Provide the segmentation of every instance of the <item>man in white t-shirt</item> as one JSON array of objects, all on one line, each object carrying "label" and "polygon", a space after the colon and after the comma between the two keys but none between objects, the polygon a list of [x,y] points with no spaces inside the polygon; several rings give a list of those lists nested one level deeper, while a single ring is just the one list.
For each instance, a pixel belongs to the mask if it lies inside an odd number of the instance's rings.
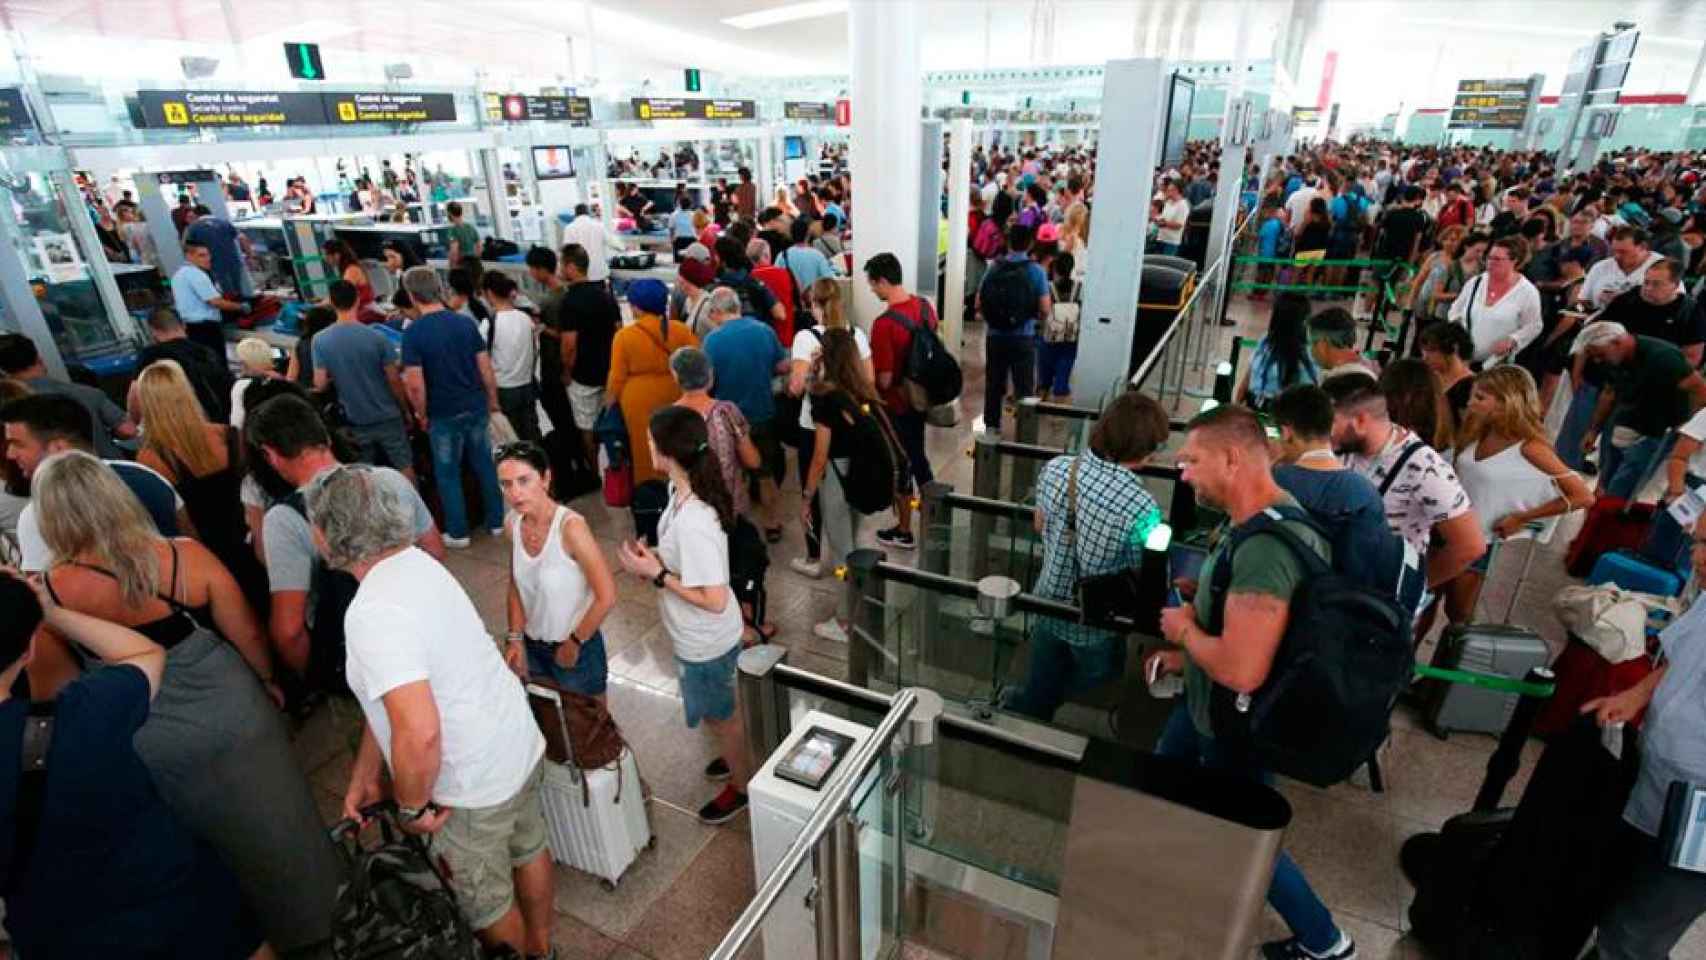
[{"label": "man in white t-shirt", "polygon": [[[1427,587],[1433,591],[1463,573],[1488,550],[1478,517],[1449,462],[1414,433],[1391,422],[1385,398],[1373,378],[1358,374],[1336,377],[1322,384],[1334,404],[1333,448],[1347,467],[1368,479],[1382,495],[1390,527],[1426,559]],[[1428,549],[1436,533],[1441,545],[1434,550]]]},{"label": "man in white t-shirt", "polygon": [[356,465],[331,470],[307,495],[307,509],[316,543],[328,564],[351,573],[360,585],[345,614],[346,677],[367,721],[344,801],[344,816],[361,819],[360,809],[384,799],[383,767],[389,766],[391,793],[403,831],[434,836],[433,853],[444,860],[462,912],[488,948],[505,946],[528,957],[550,957],[554,889],[540,791],[545,746],[515,670],[524,654],[518,642],[501,654],[468,596],[445,568],[417,546],[413,506],[372,467]]},{"label": "man in white t-shirt", "polygon": [[1642,284],[1648,267],[1663,256],[1650,250],[1647,232],[1637,227],[1624,226],[1611,232],[1611,256],[1593,264],[1585,276],[1578,296],[1592,310],[1602,309],[1619,295]]},{"label": "man in white t-shirt", "polygon": [[1168,255],[1177,255],[1183,238],[1184,228],[1190,213],[1190,204],[1184,197],[1177,180],[1169,178],[1163,188],[1163,204],[1160,212],[1150,217],[1157,225],[1157,253]]},{"label": "man in white t-shirt", "polygon": [[562,240],[563,245],[576,244],[586,250],[588,257],[587,281],[603,282],[609,278],[609,258],[612,253],[621,252],[625,249],[622,239],[610,231],[601,219],[591,213],[588,204],[576,204],[574,219],[563,229]]},{"label": "man in white t-shirt", "polygon": [[1300,233],[1307,218],[1312,199],[1322,195],[1318,187],[1319,180],[1316,176],[1311,175],[1306,178],[1305,184],[1295,191],[1284,201],[1288,216],[1288,221],[1294,234]]}]

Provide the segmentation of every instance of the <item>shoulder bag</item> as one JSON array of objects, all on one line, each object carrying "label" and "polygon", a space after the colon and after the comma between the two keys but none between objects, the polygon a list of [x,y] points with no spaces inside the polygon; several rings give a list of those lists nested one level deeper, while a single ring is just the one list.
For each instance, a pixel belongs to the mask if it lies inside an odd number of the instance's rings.
[{"label": "shoulder bag", "polygon": [[1125,633],[1138,630],[1138,612],[1141,608],[1139,577],[1139,569],[1134,567],[1086,577],[1082,574],[1079,554],[1078,511],[1078,476],[1083,457],[1079,455],[1074,458],[1069,474],[1067,527],[1065,533],[1066,543],[1071,551],[1080,621],[1083,625]]}]

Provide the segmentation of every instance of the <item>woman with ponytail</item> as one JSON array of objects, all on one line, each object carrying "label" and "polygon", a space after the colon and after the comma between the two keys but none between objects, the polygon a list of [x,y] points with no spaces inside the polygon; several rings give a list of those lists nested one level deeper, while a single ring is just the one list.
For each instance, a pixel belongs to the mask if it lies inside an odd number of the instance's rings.
[{"label": "woman with ponytail", "polygon": [[669,406],[650,414],[648,434],[650,461],[668,477],[670,496],[658,525],[658,547],[654,550],[638,539],[621,544],[618,557],[624,570],[651,583],[659,592],[660,615],[676,656],[686,723],[692,729],[704,720],[717,742],[720,754],[705,769],[707,779],[729,781],[720,794],[702,807],[698,815],[705,823],[721,824],[735,817],[747,804],[745,789],[752,765],[746,751],[744,734],[736,714],[736,669],[744,623],[731,587],[728,534],[734,529],[737,516],[703,417],[688,407]]}]

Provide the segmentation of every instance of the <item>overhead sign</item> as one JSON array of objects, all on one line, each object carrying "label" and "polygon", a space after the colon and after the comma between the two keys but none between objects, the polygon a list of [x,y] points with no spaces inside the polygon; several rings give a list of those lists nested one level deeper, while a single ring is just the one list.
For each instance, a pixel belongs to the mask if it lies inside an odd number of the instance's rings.
[{"label": "overhead sign", "polygon": [[1319,124],[1321,110],[1314,107],[1293,107],[1291,111],[1292,120],[1295,127],[1307,124]]},{"label": "overhead sign", "polygon": [[850,100],[846,98],[841,98],[836,101],[835,108],[835,122],[837,127],[847,127],[851,125],[851,117]]},{"label": "overhead sign", "polygon": [[291,76],[298,79],[317,80],[324,79],[324,75],[318,43],[284,43],[285,53]]},{"label": "overhead sign", "polygon": [[1470,129],[1522,129],[1526,121],[1528,108],[1533,98],[1532,78],[1463,80],[1459,82],[1447,123],[1447,128]]},{"label": "overhead sign", "polygon": [[5,87],[0,89],[0,133],[11,133],[35,130],[35,126],[20,87]]},{"label": "overhead sign", "polygon": [[698,120],[741,120],[756,119],[756,106],[753,100],[702,99],[690,98],[633,98],[631,102],[636,118],[644,120],[691,119]]},{"label": "overhead sign", "polygon": [[328,122],[335,124],[453,122],[457,119],[454,95],[440,93],[366,92],[325,93],[325,110]]},{"label": "overhead sign", "polygon": [[702,88],[702,80],[701,71],[697,68],[684,68],[684,88],[686,92],[694,93],[701,92]]},{"label": "overhead sign", "polygon": [[499,94],[487,93],[485,97],[487,119],[493,122],[523,122],[531,120],[585,124],[592,120],[591,98],[548,94],[535,95],[521,94]]},{"label": "overhead sign", "polygon": [[816,121],[827,122],[832,118],[832,108],[830,104],[821,102],[802,102],[784,101],[784,118],[790,120]]},{"label": "overhead sign", "polygon": [[137,97],[147,127],[171,128],[276,125],[325,125],[328,119],[322,93],[222,90],[138,90]]}]

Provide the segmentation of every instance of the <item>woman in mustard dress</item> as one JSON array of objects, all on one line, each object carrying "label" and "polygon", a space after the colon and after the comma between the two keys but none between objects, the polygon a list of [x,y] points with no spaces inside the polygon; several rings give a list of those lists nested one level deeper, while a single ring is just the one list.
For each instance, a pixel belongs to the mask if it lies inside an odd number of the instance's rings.
[{"label": "woman in mustard dress", "polygon": [[628,432],[635,486],[664,476],[653,466],[648,438],[649,419],[655,411],[672,404],[682,395],[669,367],[669,357],[677,348],[700,345],[698,340],[684,324],[666,322],[668,289],[662,282],[647,277],[630,285],[627,295],[634,321],[616,333],[611,347],[611,367],[607,384],[606,405],[619,405]]}]

